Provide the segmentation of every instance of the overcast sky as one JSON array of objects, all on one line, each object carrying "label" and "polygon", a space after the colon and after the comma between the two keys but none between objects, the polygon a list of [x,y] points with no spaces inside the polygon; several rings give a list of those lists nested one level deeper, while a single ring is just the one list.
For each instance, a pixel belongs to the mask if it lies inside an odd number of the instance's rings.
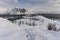
[{"label": "overcast sky", "polygon": [[42,6],[47,6],[52,4],[54,0],[0,0],[0,7],[17,7],[15,6],[20,7],[29,7]]},{"label": "overcast sky", "polygon": [[35,9],[44,11],[48,10],[46,11],[60,11],[60,0],[0,0],[0,9],[5,8],[12,8],[16,7],[25,8],[30,8],[35,10]]}]

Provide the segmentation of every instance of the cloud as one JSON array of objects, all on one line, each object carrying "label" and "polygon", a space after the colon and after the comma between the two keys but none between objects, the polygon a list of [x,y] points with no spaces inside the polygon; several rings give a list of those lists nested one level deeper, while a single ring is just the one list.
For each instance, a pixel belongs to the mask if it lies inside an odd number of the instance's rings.
[{"label": "cloud", "polygon": [[37,6],[43,6],[50,5],[54,2],[51,0],[0,0],[0,4],[1,6],[5,6],[6,4],[6,7],[12,7],[12,5],[15,6],[22,6],[27,7],[27,6],[31,7],[34,6],[32,7]]},{"label": "cloud", "polygon": [[45,4],[50,4],[54,1],[52,0],[29,0],[38,4],[42,4],[45,5],[43,4],[47,5]]},{"label": "cloud", "polygon": [[12,7],[13,4],[13,6],[18,3],[18,0],[0,0],[0,7]]},{"label": "cloud", "polygon": [[0,8],[0,14],[3,13],[7,13],[8,9],[4,8]]},{"label": "cloud", "polygon": [[[0,13],[8,12],[7,11],[7,9],[14,7],[14,4],[18,3],[18,0],[0,0]],[[13,5],[13,6],[12,7],[12,5]]]},{"label": "cloud", "polygon": [[[44,2],[46,1],[47,2],[47,4],[44,3],[44,4],[42,4],[42,6],[38,4],[37,5],[33,6],[31,8],[32,11],[42,11],[42,12],[60,12],[60,0],[51,0],[49,1],[49,0],[45,0],[45,1],[44,0],[33,0],[34,1],[36,2],[36,1],[39,2],[39,1],[44,1]],[[32,1],[32,0],[31,0]],[[38,6],[37,6],[38,5]]]},{"label": "cloud", "polygon": [[0,8],[12,8],[16,7],[20,7],[24,8],[22,7],[27,8],[32,8],[30,9],[37,11],[35,10],[39,11],[37,10],[42,11],[60,11],[60,0],[0,0]]},{"label": "cloud", "polygon": [[1,0],[8,3],[12,2],[15,3],[16,3],[19,1],[17,0]]}]

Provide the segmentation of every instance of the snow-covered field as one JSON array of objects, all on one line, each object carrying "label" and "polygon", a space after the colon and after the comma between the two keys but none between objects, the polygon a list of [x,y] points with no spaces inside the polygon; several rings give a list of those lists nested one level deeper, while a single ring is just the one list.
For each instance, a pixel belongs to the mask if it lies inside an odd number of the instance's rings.
[{"label": "snow-covered field", "polygon": [[54,24],[55,24],[57,29],[59,29],[60,27],[59,28],[59,23],[56,21],[46,18],[42,16],[37,16],[31,17],[27,16],[29,17],[25,16],[24,15],[24,19],[20,19],[13,22],[15,23],[13,23],[6,19],[2,18],[0,18],[0,40],[60,40],[60,31],[56,31],[50,30],[52,31],[48,30],[48,25],[49,23]]}]

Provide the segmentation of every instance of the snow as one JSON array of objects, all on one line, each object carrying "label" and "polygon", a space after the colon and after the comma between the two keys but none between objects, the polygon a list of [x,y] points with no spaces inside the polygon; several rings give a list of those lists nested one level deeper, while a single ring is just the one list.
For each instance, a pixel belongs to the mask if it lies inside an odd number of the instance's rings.
[{"label": "snow", "polygon": [[[57,32],[53,31],[49,31],[47,28],[48,24],[50,23],[54,24],[55,22],[57,25],[56,21],[46,18],[42,16],[37,16],[31,17],[27,16],[29,17],[24,16],[25,19],[20,19],[15,21],[17,22],[13,23],[11,22],[6,19],[2,18],[0,18],[0,40],[59,40],[60,38],[59,39],[60,35],[59,37],[60,33],[59,35],[60,32],[55,31]],[[38,20],[34,20],[34,18],[36,19]],[[32,24],[36,24],[34,25],[32,25]],[[30,26],[29,24],[30,24],[31,24]],[[59,27],[59,26],[58,25],[58,27]]]}]

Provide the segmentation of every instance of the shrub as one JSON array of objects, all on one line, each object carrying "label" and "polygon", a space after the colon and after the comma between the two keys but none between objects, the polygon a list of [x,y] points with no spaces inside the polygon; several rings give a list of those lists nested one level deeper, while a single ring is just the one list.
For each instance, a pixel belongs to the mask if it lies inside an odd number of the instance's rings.
[{"label": "shrub", "polygon": [[48,30],[52,30],[52,24],[50,22],[48,25]]},{"label": "shrub", "polygon": [[56,24],[49,23],[48,26],[48,30],[50,30],[57,31]]},{"label": "shrub", "polygon": [[57,30],[56,25],[57,24],[53,24],[52,26],[54,32],[55,31]]}]

